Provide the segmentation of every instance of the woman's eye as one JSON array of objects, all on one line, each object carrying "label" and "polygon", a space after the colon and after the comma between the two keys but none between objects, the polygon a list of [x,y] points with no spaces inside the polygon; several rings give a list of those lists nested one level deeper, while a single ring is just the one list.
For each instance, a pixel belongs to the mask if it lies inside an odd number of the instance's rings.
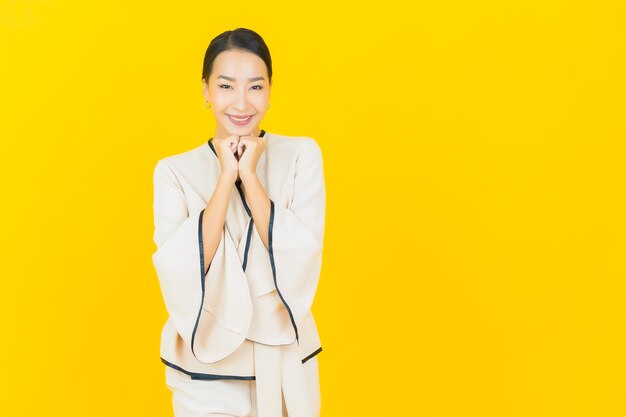
[{"label": "woman's eye", "polygon": [[[225,89],[231,87],[230,85],[220,84],[221,85],[217,85],[221,88]],[[258,88],[256,89],[259,90],[263,89],[264,88],[260,85],[256,85],[251,88],[260,87]]]}]

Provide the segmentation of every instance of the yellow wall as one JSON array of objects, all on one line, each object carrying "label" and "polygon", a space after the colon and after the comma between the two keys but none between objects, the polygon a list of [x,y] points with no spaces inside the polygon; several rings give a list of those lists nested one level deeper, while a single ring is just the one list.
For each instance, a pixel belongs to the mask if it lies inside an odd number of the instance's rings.
[{"label": "yellow wall", "polygon": [[2,179],[2,276],[0,287],[2,416],[172,416],[171,402],[159,356],[160,330],[167,316],[152,263],[152,169],[159,158],[196,147],[214,134],[214,121],[203,105],[200,82],[203,54],[211,38],[225,30],[246,26],[259,32],[268,43],[275,64],[271,106],[260,127],[274,133],[315,137],[323,149],[328,197],[325,261],[314,310],[325,351],[320,356],[323,416],[626,416],[625,304],[626,298],[624,179],[625,13],[623,1],[429,1],[410,9],[409,2],[352,3],[316,1],[308,5],[292,2],[0,1],[0,175]]}]

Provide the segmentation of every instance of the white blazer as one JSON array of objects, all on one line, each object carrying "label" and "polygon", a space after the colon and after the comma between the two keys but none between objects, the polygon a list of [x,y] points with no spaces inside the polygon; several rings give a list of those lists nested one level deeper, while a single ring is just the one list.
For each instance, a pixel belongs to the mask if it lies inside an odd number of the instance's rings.
[{"label": "white blazer", "polygon": [[193,379],[239,379],[256,380],[259,416],[281,416],[282,406],[280,402],[281,387],[290,417],[312,416],[302,369],[303,364],[323,349],[311,310],[321,270],[325,217],[325,187],[321,149],[313,138],[278,135],[261,130],[261,135],[267,142],[257,164],[256,174],[270,198],[269,249],[265,247],[257,231],[243,192],[243,183],[239,180],[233,188],[219,244],[210,265],[204,265],[202,234],[202,215],[222,170],[211,139],[194,149],[158,160],[154,170],[154,241],[157,247],[152,258],[169,318],[162,328],[160,358],[164,364],[187,374]]}]

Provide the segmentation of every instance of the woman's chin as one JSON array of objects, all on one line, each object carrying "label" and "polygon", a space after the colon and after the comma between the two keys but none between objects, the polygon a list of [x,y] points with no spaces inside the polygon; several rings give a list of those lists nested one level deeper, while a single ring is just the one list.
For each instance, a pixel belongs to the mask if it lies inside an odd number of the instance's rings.
[{"label": "woman's chin", "polygon": [[256,127],[252,128],[250,128],[246,126],[247,127],[243,127],[240,129],[232,129],[228,130],[229,135],[248,136],[252,136],[256,129]]},{"label": "woman's chin", "polygon": [[240,126],[236,126],[231,123],[225,130],[231,135],[248,136],[252,136],[258,129],[259,124],[255,123],[250,125]]}]

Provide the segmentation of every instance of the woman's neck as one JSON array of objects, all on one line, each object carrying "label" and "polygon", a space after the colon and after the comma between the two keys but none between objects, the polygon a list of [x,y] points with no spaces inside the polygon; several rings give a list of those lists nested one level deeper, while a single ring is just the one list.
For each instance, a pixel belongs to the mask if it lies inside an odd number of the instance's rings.
[{"label": "woman's neck", "polygon": [[[220,138],[224,138],[229,136],[231,135],[227,132],[222,130],[216,130],[215,134],[211,137],[219,139]],[[251,135],[256,137],[260,137],[262,129],[258,127],[257,127]]]}]

